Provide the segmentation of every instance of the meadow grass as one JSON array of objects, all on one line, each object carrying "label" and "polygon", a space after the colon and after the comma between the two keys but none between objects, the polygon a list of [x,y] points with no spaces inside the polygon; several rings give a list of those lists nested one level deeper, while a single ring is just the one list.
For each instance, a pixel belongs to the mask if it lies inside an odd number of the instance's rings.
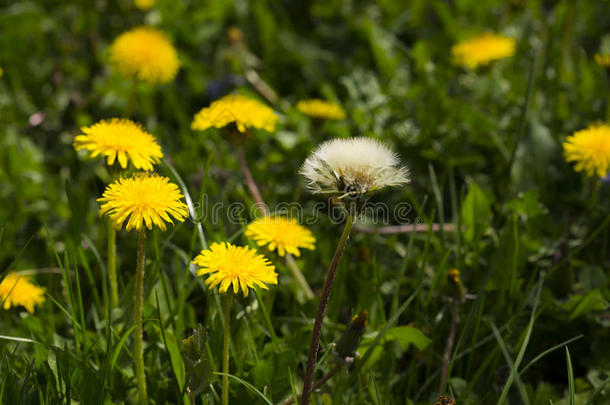
[{"label": "meadow grass", "polygon": [[[326,1],[295,2],[238,0],[205,2],[157,0],[151,9],[139,9],[130,0],[78,2],[29,1],[1,3],[0,12],[0,282],[13,270],[44,289],[45,302],[30,313],[22,306],[0,309],[0,404],[136,404],[138,391],[134,357],[136,277],[138,237],[124,229],[116,232],[117,303],[108,268],[108,225],[97,200],[123,169],[74,150],[73,143],[81,128],[112,117],[133,119],[155,137],[165,155],[154,171],[178,186],[188,209],[188,219],[147,231],[142,324],[144,370],[150,404],[220,404],[226,376],[229,404],[299,404],[318,303],[345,219],[335,197],[310,194],[298,170],[317,145],[334,138],[368,137],[386,144],[409,169],[411,183],[367,194],[367,210],[355,222],[337,271],[323,322],[311,404],[434,404],[440,394],[453,397],[459,404],[610,404],[610,214],[608,177],[590,176],[564,157],[566,137],[610,119],[610,71],[595,54],[610,54],[610,18],[608,1]],[[279,274],[278,284],[234,295],[228,312],[222,294],[206,285],[193,259],[217,241],[249,247],[266,256]],[[110,45],[120,34],[140,25],[155,26],[174,45],[181,66],[165,84],[126,77],[111,63]],[[242,140],[225,128],[191,129],[195,113],[231,92],[240,94],[271,107],[278,121],[273,128],[248,128]],[[303,249],[291,260],[245,236],[247,225],[261,215],[261,200],[272,213],[292,214],[316,237],[315,250]],[[453,45],[487,31],[515,39],[514,55],[479,66],[460,66],[452,55]],[[343,119],[312,118],[296,107],[299,101],[318,98],[338,104],[346,113]],[[223,372],[224,327],[230,325],[228,373]],[[365,332],[345,335],[356,330],[354,316],[366,311]],[[297,268],[313,291],[313,299],[295,276]],[[122,173],[127,176],[137,171],[131,164]]]}]

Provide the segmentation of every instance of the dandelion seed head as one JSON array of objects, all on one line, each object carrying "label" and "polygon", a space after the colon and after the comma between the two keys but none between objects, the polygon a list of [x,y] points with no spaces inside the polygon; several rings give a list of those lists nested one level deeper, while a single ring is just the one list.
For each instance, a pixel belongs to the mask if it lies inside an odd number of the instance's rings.
[{"label": "dandelion seed head", "polygon": [[583,171],[589,176],[598,176],[603,179],[610,172],[610,126],[605,124],[593,124],[587,128],[576,132],[572,135],[567,137],[566,141],[563,143],[564,155],[568,162],[575,162],[575,171]]},{"label": "dandelion seed head", "polygon": [[488,33],[486,33],[461,42],[452,47],[452,53],[455,63],[473,69],[482,66],[487,65],[492,61],[507,58],[513,56],[515,52],[516,44],[514,39],[506,36]]},{"label": "dandelion seed head", "polygon": [[273,217],[263,217],[249,224],[245,232],[246,236],[255,241],[258,246],[267,246],[270,251],[277,250],[278,254],[283,257],[287,253],[299,257],[300,253],[299,248],[314,249],[315,239],[310,230],[298,224],[297,220],[293,218],[287,218],[279,216]]},{"label": "dandelion seed head", "polygon": [[135,168],[145,170],[152,170],[154,164],[158,164],[163,156],[161,149],[155,138],[144,130],[142,126],[129,120],[114,118],[110,120],[103,120],[91,126],[81,128],[82,134],[75,137],[73,144],[76,150],[87,149],[92,157],[100,155],[106,157],[108,165],[113,165],[117,159],[122,168],[126,169],[129,160]]},{"label": "dandelion seed head", "polygon": [[34,313],[34,307],[42,304],[45,300],[45,289],[37,286],[30,281],[30,277],[13,273],[9,273],[2,281],[0,284],[0,302],[3,302],[3,308],[7,310],[12,307],[21,306],[25,308],[30,313]]},{"label": "dandelion seed head", "polygon": [[117,229],[121,228],[123,223],[127,220],[126,231],[134,229],[139,230],[145,226],[150,230],[153,226],[157,226],[163,231],[167,230],[165,222],[173,223],[171,217],[182,223],[188,215],[188,208],[181,200],[183,196],[176,185],[169,182],[168,178],[159,176],[155,174],[139,173],[131,177],[120,179],[107,187],[102,197],[96,200],[102,204],[99,212],[100,216],[106,214],[110,217]]},{"label": "dandelion seed head", "polygon": [[409,182],[408,171],[407,167],[401,167],[397,155],[380,142],[370,138],[359,137],[348,139],[335,139],[322,143],[306,160],[302,166],[300,172],[306,179],[308,188],[314,193],[328,193],[346,195],[357,195],[391,186],[399,186]]},{"label": "dandelion seed head", "polygon": [[153,84],[167,83],[174,79],[179,68],[179,62],[176,50],[162,31],[148,27],[138,27],[120,35],[110,46],[110,57],[111,61],[121,74],[128,77],[134,77],[139,80]]},{"label": "dandelion seed head", "polygon": [[248,297],[249,289],[257,287],[268,289],[267,284],[277,284],[278,277],[274,267],[267,258],[248,247],[237,246],[226,243],[213,243],[208,250],[204,250],[192,261],[202,268],[197,272],[197,276],[209,275],[205,281],[206,285],[211,289],[219,285],[219,293],[225,293],[231,286],[234,294],[237,294],[241,288],[244,297]]},{"label": "dandelion seed head", "polygon": [[221,128],[234,123],[239,133],[244,133],[249,128],[263,129],[269,132],[273,131],[279,118],[272,109],[260,102],[238,94],[231,94],[215,101],[208,107],[201,109],[195,116],[191,126],[195,130],[205,130],[212,127]]}]

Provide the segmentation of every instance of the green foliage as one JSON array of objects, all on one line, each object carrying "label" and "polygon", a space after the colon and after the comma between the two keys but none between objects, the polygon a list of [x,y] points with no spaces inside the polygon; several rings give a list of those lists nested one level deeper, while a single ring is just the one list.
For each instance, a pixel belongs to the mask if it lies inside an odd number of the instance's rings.
[{"label": "green foliage", "polygon": [[[22,308],[0,309],[0,404],[130,404],[136,396],[133,362],[134,294],[137,236],[123,231],[116,233],[120,304],[111,311],[106,269],[106,228],[96,201],[117,171],[74,151],[72,143],[80,128],[104,118],[130,116],[158,138],[166,158],[156,171],[171,178],[187,197],[191,220],[148,234],[144,310],[144,360],[151,404],[220,404],[223,320],[221,298],[197,277],[191,260],[210,243],[225,241],[256,247],[242,233],[255,214],[235,204],[252,204],[234,149],[223,130],[196,133],[189,128],[194,113],[222,95],[236,90],[267,102],[282,118],[276,133],[253,131],[244,150],[253,175],[268,206],[298,203],[303,209],[302,221],[316,236],[316,250],[304,250],[296,262],[318,297],[341,229],[327,210],[329,201],[307,193],[297,171],[308,154],[323,140],[367,135],[390,145],[410,169],[412,182],[406,187],[381,191],[370,198],[389,207],[389,218],[361,218],[358,226],[435,225],[443,229],[389,234],[353,231],[338,271],[324,324],[317,370],[318,380],[338,364],[333,349],[355,313],[368,310],[368,323],[353,363],[330,378],[312,398],[315,404],[432,404],[438,394],[452,394],[459,404],[606,404],[610,402],[610,192],[607,180],[585,178],[563,159],[562,144],[566,136],[595,122],[610,121],[610,71],[595,63],[593,54],[610,51],[609,1],[387,0],[229,1],[158,0],[152,10],[138,10],[130,0],[61,2],[32,0],[0,3],[0,271],[23,271],[46,290],[46,302],[31,315]],[[261,248],[279,270],[279,285],[234,300],[230,354],[230,398],[232,404],[279,403],[300,394],[317,299],[308,301],[280,256]],[[123,32],[142,23],[162,29],[178,49],[181,66],[176,81],[159,87],[123,79],[109,64],[108,45]],[[517,41],[516,55],[473,71],[452,64],[451,47],[458,41],[488,30],[509,35]],[[349,116],[340,122],[312,119],[295,110],[297,100],[316,97],[340,102]],[[446,276],[450,267],[459,269],[465,302],[453,302],[455,284]],[[456,329],[448,365],[443,359],[451,333],[453,305],[456,309]],[[231,40],[226,34],[232,26],[242,31],[242,41]],[[438,392],[444,365],[447,369],[447,392]],[[404,216],[395,213],[409,204]]]}]

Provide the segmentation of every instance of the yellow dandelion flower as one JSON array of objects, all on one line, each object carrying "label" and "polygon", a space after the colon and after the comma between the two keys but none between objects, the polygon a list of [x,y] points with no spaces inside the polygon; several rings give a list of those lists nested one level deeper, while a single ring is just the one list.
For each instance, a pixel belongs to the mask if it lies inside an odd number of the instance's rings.
[{"label": "yellow dandelion flower", "polygon": [[283,257],[286,252],[299,257],[300,253],[299,248],[311,249],[315,249],[315,239],[311,232],[306,228],[298,224],[297,220],[277,216],[275,217],[265,217],[257,220],[249,224],[245,232],[246,236],[254,240],[258,246],[262,246],[267,245],[268,249],[272,251],[277,250],[278,254]]},{"label": "yellow dandelion flower", "polygon": [[219,292],[224,294],[232,284],[234,294],[239,292],[240,287],[244,296],[248,296],[249,288],[260,287],[268,290],[267,284],[277,284],[278,277],[274,267],[267,258],[248,247],[236,246],[229,243],[213,243],[208,250],[204,250],[192,261],[202,268],[197,272],[198,276],[209,274],[205,282],[211,289],[220,284]]},{"label": "yellow dandelion flower", "polygon": [[128,160],[130,160],[135,168],[145,170],[152,170],[154,164],[158,164],[163,156],[161,149],[155,138],[144,130],[142,126],[129,120],[113,118],[112,120],[103,120],[91,126],[81,128],[82,134],[75,137],[74,146],[76,150],[88,149],[93,157],[100,155],[107,157],[107,165],[113,165],[116,158],[123,169],[127,167]]},{"label": "yellow dandelion flower", "polygon": [[448,276],[455,284],[459,284],[461,283],[460,274],[459,270],[455,268],[452,268],[448,270]]},{"label": "yellow dandelion flower", "polygon": [[21,306],[25,308],[29,313],[34,313],[34,306],[41,305],[45,300],[45,289],[37,286],[30,282],[30,277],[19,275],[14,273],[10,273],[4,278],[0,284],[0,302],[3,302],[3,307],[8,310],[12,307]]},{"label": "yellow dandelion flower", "polygon": [[608,53],[598,53],[594,55],[594,58],[598,65],[605,67],[610,68],[610,54]]},{"label": "yellow dandelion flower", "polygon": [[164,33],[156,29],[148,27],[138,27],[120,35],[110,46],[110,59],[122,75],[135,78],[139,80],[153,84],[160,83],[165,83],[173,80],[177,73],[179,67],[179,63],[176,50],[167,38]]},{"label": "yellow dandelion flower", "polygon": [[603,178],[607,175],[610,169],[610,126],[605,124],[593,124],[586,129],[575,132],[573,135],[567,137],[566,141],[563,143],[564,155],[568,162],[576,162],[575,171],[584,171],[590,176],[596,175]]},{"label": "yellow dandelion flower", "polygon": [[168,178],[153,174],[139,173],[129,178],[122,178],[107,187],[102,197],[96,200],[102,204],[99,212],[100,216],[107,214],[119,230],[126,219],[129,218],[126,227],[127,232],[133,229],[140,230],[145,225],[150,230],[154,224],[164,231],[166,230],[165,222],[173,223],[170,215],[180,222],[184,221],[188,214],[188,207],[180,200],[184,197],[176,185],[169,182]]},{"label": "yellow dandelion flower", "polygon": [[194,120],[191,126],[193,130],[205,130],[212,127],[221,128],[231,124],[235,124],[239,132],[244,133],[247,128],[252,128],[263,129],[269,132],[273,131],[279,118],[272,109],[260,102],[237,94],[232,94],[215,101],[208,107],[201,110],[195,115]]},{"label": "yellow dandelion flower", "polygon": [[150,9],[155,6],[156,1],[154,0],[134,0],[134,3],[136,7],[142,10],[146,10]]},{"label": "yellow dandelion flower", "polygon": [[311,117],[332,120],[343,120],[346,116],[344,109],[339,104],[319,99],[313,99],[309,100],[302,100],[297,103],[296,108],[301,112]]},{"label": "yellow dandelion flower", "polygon": [[492,61],[507,58],[514,55],[516,44],[513,38],[495,34],[486,33],[472,38],[457,44],[452,47],[452,52],[455,63],[473,69],[479,66],[483,66],[488,64]]}]

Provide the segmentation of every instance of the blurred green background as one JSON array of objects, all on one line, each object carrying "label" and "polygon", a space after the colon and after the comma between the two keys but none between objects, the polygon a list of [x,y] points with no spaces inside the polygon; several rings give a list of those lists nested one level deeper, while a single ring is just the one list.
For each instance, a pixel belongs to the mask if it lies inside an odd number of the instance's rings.
[{"label": "blurred green background", "polygon": [[[409,222],[463,225],[468,231],[405,233],[389,235],[353,234],[337,277],[322,340],[322,353],[328,353],[354,314],[368,309],[369,323],[361,349],[371,348],[367,362],[333,378],[313,400],[326,404],[432,404],[438,394],[452,308],[447,270],[458,267],[470,299],[458,306],[457,330],[447,389],[462,404],[496,403],[506,385],[510,404],[610,404],[609,185],[604,180],[596,196],[595,181],[575,172],[562,158],[564,137],[595,122],[609,121],[610,73],[592,59],[610,33],[609,1],[425,1],[279,1],[157,1],[153,8],[141,11],[130,1],[1,1],[0,7],[0,269],[31,271],[47,292],[47,302],[32,315],[17,309],[0,312],[0,403],[128,403],[135,393],[130,351],[136,237],[123,231],[117,236],[121,309],[112,314],[112,328],[106,323],[108,294],[105,278],[105,228],[96,201],[112,177],[102,161],[76,154],[71,143],[82,127],[110,117],[123,117],[132,93],[136,98],[131,116],[159,139],[166,158],[157,171],[184,184],[204,217],[214,204],[252,203],[232,149],[223,131],[194,132],[189,128],[195,112],[233,90],[266,100],[246,72],[255,72],[278,96],[269,103],[282,117],[276,133],[254,132],[245,151],[267,204],[298,202],[309,210],[324,199],[306,193],[298,168],[316,144],[333,137],[370,136],[392,146],[412,172],[412,182],[405,188],[383,191],[372,198],[393,208],[404,201],[412,205]],[[222,334],[218,297],[190,274],[189,262],[202,247],[192,220],[161,233],[155,230],[148,242],[145,357],[150,399],[157,404],[189,402],[182,392],[189,386],[189,352],[182,343],[200,323],[207,331],[205,370],[219,369]],[[299,392],[317,301],[306,301],[277,255],[268,254],[280,272],[280,284],[262,297],[239,300],[234,326],[231,370],[275,404],[291,395],[291,385]],[[109,64],[108,46],[120,33],[144,23],[163,30],[178,50],[181,68],[174,82],[156,87],[122,78]],[[517,40],[516,55],[474,71],[452,65],[451,47],[460,40],[488,31],[505,34]],[[305,251],[298,263],[314,290],[319,292],[341,228],[323,215],[309,226],[318,240],[315,252]],[[347,110],[347,120],[326,122],[308,118],[293,108],[298,100],[314,97],[337,101]],[[253,218],[245,210],[242,225],[226,218],[201,223],[207,240],[247,244],[242,227]],[[241,382],[232,381],[232,404],[266,403],[260,396]],[[219,403],[219,379],[204,383],[196,403]],[[278,341],[273,343],[264,312],[268,312]],[[333,367],[327,358],[320,363],[322,373]],[[372,340],[386,325],[388,329],[372,348]],[[562,344],[569,342],[570,367]],[[227,35],[239,29],[242,39]]]}]

